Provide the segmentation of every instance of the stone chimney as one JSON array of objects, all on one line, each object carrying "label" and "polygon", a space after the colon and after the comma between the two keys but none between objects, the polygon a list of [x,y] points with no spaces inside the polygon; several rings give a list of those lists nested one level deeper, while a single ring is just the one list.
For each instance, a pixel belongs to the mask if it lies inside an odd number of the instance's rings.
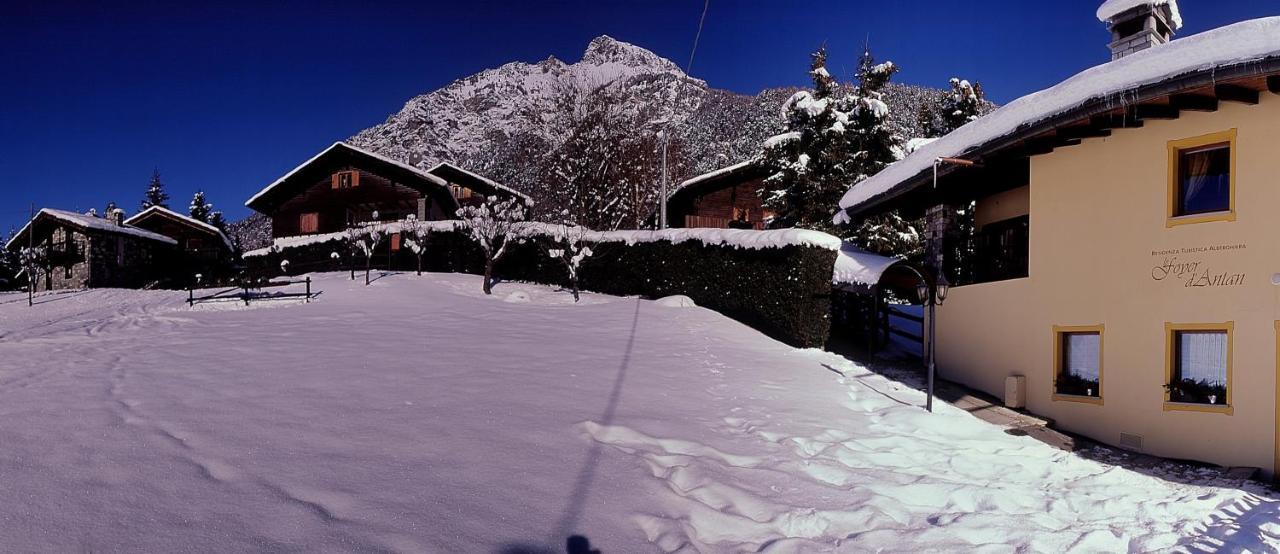
[{"label": "stone chimney", "polygon": [[115,225],[119,226],[123,226],[124,218],[124,209],[116,208],[109,214],[109,218]]},{"label": "stone chimney", "polygon": [[1109,45],[1112,61],[1140,51],[1167,43],[1182,26],[1182,22],[1176,0],[1107,0],[1099,9],[1097,13],[1098,19],[1106,23],[1112,35],[1112,40]]}]

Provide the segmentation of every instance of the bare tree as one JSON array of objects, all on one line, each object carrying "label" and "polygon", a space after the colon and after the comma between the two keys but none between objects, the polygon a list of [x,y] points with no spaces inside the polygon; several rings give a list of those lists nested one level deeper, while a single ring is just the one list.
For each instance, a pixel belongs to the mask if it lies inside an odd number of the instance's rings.
[{"label": "bare tree", "polygon": [[415,214],[408,214],[402,224],[402,229],[401,233],[405,244],[415,255],[417,262],[417,275],[422,275],[422,261],[426,251],[426,247],[430,232],[430,227],[425,221],[419,220]]},{"label": "bare tree", "polygon": [[[580,294],[578,273],[581,263],[593,254],[592,250],[587,244],[585,239],[590,230],[576,224],[571,219],[567,219],[553,228],[551,234],[553,242],[548,251],[548,256],[564,264],[569,281],[568,285],[576,302],[580,301]],[[567,216],[567,211],[561,214]]]},{"label": "bare tree", "polygon": [[366,262],[365,282],[366,286],[370,283],[371,261],[372,256],[383,237],[383,230],[377,223],[366,223],[362,227],[356,228],[357,232],[353,235],[350,229],[347,236],[352,239],[352,243],[358,251],[364,255]]},{"label": "bare tree", "polygon": [[485,294],[492,294],[493,279],[495,266],[508,251],[508,247],[513,241],[522,242],[523,240],[519,235],[519,225],[527,219],[527,208],[523,200],[513,197],[503,200],[490,196],[481,205],[463,207],[456,212],[469,226],[471,237],[481,246],[486,258],[485,263],[483,289]]}]

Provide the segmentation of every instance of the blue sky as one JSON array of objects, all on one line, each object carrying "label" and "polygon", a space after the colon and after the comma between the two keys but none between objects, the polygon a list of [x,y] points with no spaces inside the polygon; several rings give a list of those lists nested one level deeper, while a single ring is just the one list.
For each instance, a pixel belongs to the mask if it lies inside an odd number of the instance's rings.
[{"label": "blue sky", "polygon": [[[514,60],[537,61],[549,55],[575,62],[591,38],[605,33],[685,64],[702,7],[702,0],[589,1],[211,2],[196,6],[181,2],[59,2],[55,0],[0,0],[0,135],[0,232],[24,222],[28,205],[84,210],[113,200],[134,211],[154,166],[160,169],[176,208],[184,208],[192,193],[200,188],[233,220],[249,214],[241,203],[257,190],[325,146],[384,120],[408,99],[475,72]],[[996,0],[824,1],[712,0],[692,74],[717,87],[751,94],[768,87],[805,84],[808,53],[825,41],[831,53],[830,67],[843,78],[852,71],[861,42],[869,38],[878,59],[892,59],[903,67],[898,81],[941,87],[951,75],[979,80],[995,102],[1006,102],[1106,60],[1107,32],[1094,18],[1095,1]],[[1187,35],[1240,20],[1280,14],[1273,0],[1181,0]]]}]

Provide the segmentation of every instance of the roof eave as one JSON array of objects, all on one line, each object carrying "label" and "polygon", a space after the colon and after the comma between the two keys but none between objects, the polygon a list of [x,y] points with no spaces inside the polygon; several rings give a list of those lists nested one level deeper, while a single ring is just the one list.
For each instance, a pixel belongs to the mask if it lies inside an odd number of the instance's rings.
[{"label": "roof eave", "polygon": [[[1136,105],[1144,101],[1235,79],[1280,73],[1280,56],[1205,69],[1180,75],[1172,78],[1086,101],[1076,108],[1045,119],[968,150],[960,155],[969,159],[987,157],[1022,141],[1067,125],[1082,119],[1109,112],[1117,108],[1113,101],[1124,96],[1127,104]],[[849,217],[869,212],[884,204],[931,183],[932,169],[925,169],[899,184],[856,205],[843,210]],[[939,177],[950,173],[956,169],[947,164],[939,168]]]}]

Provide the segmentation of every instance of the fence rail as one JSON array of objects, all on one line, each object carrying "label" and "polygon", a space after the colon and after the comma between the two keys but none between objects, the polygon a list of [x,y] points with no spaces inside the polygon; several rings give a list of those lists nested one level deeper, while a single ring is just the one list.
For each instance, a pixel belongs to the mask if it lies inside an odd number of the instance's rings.
[{"label": "fence rail", "polygon": [[[198,303],[226,300],[238,300],[243,301],[247,307],[252,300],[266,300],[290,298],[301,298],[307,303],[319,293],[312,293],[311,279],[309,275],[303,280],[272,281],[267,279],[258,279],[244,278],[235,286],[219,290],[211,294],[196,297],[194,287],[188,287],[188,304],[191,308]],[[263,289],[287,287],[299,284],[305,284],[304,292],[267,292]]]}]

